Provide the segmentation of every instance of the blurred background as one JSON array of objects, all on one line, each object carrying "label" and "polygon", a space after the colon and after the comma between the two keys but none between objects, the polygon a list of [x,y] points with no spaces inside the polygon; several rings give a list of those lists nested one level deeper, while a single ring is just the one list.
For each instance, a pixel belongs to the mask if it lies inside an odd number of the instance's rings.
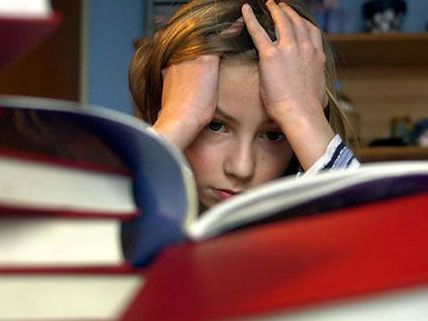
[{"label": "blurred background", "polygon": [[[328,34],[337,56],[339,79],[337,83],[341,104],[353,123],[361,145],[360,154],[364,161],[402,159],[428,159],[428,31],[428,1],[416,0],[307,0],[319,24]],[[0,94],[16,94],[64,99],[103,106],[132,114],[133,110],[127,83],[127,67],[133,51],[132,41],[142,35],[151,33],[185,1],[135,0],[110,1],[102,0],[51,0],[52,8],[63,15],[62,24],[38,46],[14,63],[1,70],[0,77]]]}]

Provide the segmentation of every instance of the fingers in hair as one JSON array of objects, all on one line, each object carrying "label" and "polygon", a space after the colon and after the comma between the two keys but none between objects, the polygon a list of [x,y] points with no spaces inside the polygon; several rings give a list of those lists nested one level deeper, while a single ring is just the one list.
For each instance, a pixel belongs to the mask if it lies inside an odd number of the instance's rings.
[{"label": "fingers in hair", "polygon": [[291,20],[281,8],[274,0],[269,0],[265,3],[268,9],[274,22],[277,35],[278,42],[289,42],[294,40],[294,34],[292,22]]},{"label": "fingers in hair", "polygon": [[290,22],[291,28],[290,28],[294,33],[295,38],[299,44],[300,43],[311,42],[311,38],[307,24],[304,22],[307,20],[302,17],[291,7],[283,2],[280,2],[278,6],[284,14],[286,16],[287,16]]},{"label": "fingers in hair", "polygon": [[247,29],[258,51],[260,51],[272,45],[272,41],[267,33],[258,21],[250,5],[244,4],[242,7],[242,15]]}]

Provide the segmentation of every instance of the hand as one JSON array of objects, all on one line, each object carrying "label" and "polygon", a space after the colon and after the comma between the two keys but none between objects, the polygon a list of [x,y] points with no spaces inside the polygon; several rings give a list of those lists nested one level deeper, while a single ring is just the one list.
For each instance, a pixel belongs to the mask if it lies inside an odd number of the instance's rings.
[{"label": "hand", "polygon": [[325,85],[324,66],[326,58],[324,53],[320,31],[308,21],[297,14],[293,9],[282,2],[278,4],[271,0],[266,3],[274,21],[277,32],[277,41],[272,42],[265,30],[260,26],[249,5],[243,5],[243,17],[248,30],[259,52],[260,61],[259,62],[261,80],[261,95],[268,113],[274,118],[280,118],[290,108],[300,108],[299,112],[306,111],[303,109],[312,109],[322,107],[325,95]]},{"label": "hand", "polygon": [[274,21],[277,32],[277,41],[273,42],[257,20],[249,5],[245,4],[242,8],[242,12],[245,24],[259,53],[260,93],[267,113],[283,130],[304,169],[309,168],[324,152],[326,147],[334,134],[324,115],[323,108],[326,104],[326,85],[324,71],[326,57],[323,48],[321,33],[313,24],[301,17],[290,7],[284,3],[276,4],[274,0],[269,0],[266,5]]},{"label": "hand", "polygon": [[178,147],[183,150],[195,139],[200,130],[204,128],[211,120],[214,114],[218,99],[219,73],[219,66],[220,58],[216,55],[204,55],[191,60],[172,65],[166,69],[163,73],[164,78],[162,100],[162,106],[157,120],[153,127],[160,134],[169,141]]}]

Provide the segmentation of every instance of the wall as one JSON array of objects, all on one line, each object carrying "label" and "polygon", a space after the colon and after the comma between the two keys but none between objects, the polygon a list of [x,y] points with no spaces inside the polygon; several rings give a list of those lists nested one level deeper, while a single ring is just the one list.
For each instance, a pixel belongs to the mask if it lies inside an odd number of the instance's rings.
[{"label": "wall", "polygon": [[127,83],[127,74],[128,64],[133,52],[132,43],[135,38],[142,34],[144,27],[144,0],[123,0],[119,1],[90,0],[86,1],[87,28],[87,40],[86,65],[84,69],[83,81],[84,85],[82,100],[91,104],[100,105],[132,114],[132,105]]}]

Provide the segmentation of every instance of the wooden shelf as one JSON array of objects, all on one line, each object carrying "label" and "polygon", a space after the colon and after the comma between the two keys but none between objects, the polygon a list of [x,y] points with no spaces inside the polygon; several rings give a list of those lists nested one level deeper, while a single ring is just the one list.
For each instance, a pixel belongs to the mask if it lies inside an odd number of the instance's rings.
[{"label": "wooden shelf", "polygon": [[363,147],[358,150],[357,153],[359,159],[363,162],[390,161],[395,160],[428,160],[428,147]]},{"label": "wooden shelf", "polygon": [[328,35],[328,39],[337,53],[338,62],[340,67],[344,68],[367,67],[392,67],[423,66],[428,67],[428,33],[395,33],[377,34],[361,33],[359,34],[334,34]]}]

